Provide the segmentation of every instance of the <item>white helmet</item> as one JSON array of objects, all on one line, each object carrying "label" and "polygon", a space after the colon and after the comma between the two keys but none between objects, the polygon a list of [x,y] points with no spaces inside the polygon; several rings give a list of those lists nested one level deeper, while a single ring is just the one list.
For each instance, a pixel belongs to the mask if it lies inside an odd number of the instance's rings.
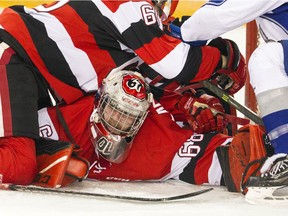
[{"label": "white helmet", "polygon": [[120,163],[126,158],[132,145],[133,139],[139,129],[142,125],[148,113],[148,110],[153,98],[152,94],[150,93],[150,89],[144,78],[137,72],[121,70],[122,71],[109,74],[103,81],[100,93],[100,99],[97,107],[93,112],[90,119],[90,122],[92,134],[92,139],[96,153],[100,155],[107,160],[114,163]]}]

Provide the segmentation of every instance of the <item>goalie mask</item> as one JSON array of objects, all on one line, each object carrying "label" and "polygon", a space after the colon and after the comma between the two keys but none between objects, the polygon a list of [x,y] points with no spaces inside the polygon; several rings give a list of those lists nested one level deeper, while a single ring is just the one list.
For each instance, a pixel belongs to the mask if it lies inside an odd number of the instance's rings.
[{"label": "goalie mask", "polygon": [[162,22],[164,22],[172,16],[176,9],[179,0],[152,0],[152,2],[160,17]]},{"label": "goalie mask", "polygon": [[96,153],[108,161],[115,163],[120,163],[125,160],[132,146],[133,140],[139,129],[142,125],[148,113],[148,109],[152,101],[153,97],[150,91],[149,86],[144,79],[139,73],[130,71],[121,71],[110,74],[103,80],[103,84],[100,91],[100,99],[97,107],[93,112],[90,118],[90,123],[92,135],[92,140]]}]

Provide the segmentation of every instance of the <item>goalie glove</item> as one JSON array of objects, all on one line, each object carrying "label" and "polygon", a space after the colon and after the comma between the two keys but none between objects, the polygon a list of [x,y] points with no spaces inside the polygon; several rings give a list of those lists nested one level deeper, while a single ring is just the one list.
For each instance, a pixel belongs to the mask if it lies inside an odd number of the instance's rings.
[{"label": "goalie glove", "polygon": [[181,40],[185,43],[187,43],[192,46],[198,46],[205,45],[207,41],[206,40],[192,41],[188,42],[183,40],[181,32],[181,28],[182,24],[191,16],[183,16],[182,15],[181,20],[179,18],[175,18],[169,25],[168,32],[170,35],[171,36],[177,38]]},{"label": "goalie glove", "polygon": [[224,109],[220,102],[217,98],[207,94],[203,91],[200,90],[193,95],[191,92],[184,92],[183,96],[179,101],[176,106],[177,109],[183,112],[187,119],[187,121],[192,128],[194,132],[199,133],[206,133],[216,131],[220,132],[223,131],[227,124],[227,121],[221,113],[224,113]]},{"label": "goalie glove", "polygon": [[237,45],[233,40],[223,39],[220,37],[212,40],[207,45],[215,47],[220,51],[222,58],[220,69],[216,70],[212,77],[212,82],[216,83],[220,87],[224,90],[231,94],[235,94],[238,91],[245,85],[246,77],[246,66],[244,57],[241,54]]}]

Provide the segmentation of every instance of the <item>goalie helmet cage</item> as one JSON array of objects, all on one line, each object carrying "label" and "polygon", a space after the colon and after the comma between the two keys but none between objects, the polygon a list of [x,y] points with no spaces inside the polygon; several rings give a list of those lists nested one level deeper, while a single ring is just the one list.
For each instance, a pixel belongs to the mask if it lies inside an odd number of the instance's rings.
[{"label": "goalie helmet cage", "polygon": [[[250,57],[252,53],[257,47],[259,43],[258,30],[255,20],[246,24],[246,62],[248,63]],[[258,111],[256,99],[253,89],[250,83],[249,73],[246,74],[248,74],[245,86],[244,102],[246,106],[256,113],[258,113]],[[248,67],[247,70],[248,72]]]}]

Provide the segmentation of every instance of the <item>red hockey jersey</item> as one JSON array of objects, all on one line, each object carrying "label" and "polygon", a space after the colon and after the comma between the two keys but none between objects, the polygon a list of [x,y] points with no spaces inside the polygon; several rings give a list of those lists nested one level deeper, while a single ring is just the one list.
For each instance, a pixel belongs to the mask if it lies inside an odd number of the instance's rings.
[{"label": "red hockey jersey", "polygon": [[71,103],[83,96],[83,93],[97,90],[99,85],[103,79],[111,70],[132,69],[144,63],[167,79],[175,78],[178,82],[186,82],[190,80],[197,81],[209,78],[217,66],[220,58],[220,53],[218,49],[209,46],[199,47],[193,47],[165,34],[161,29],[162,25],[152,5],[147,1],[130,1],[124,0],[112,1],[102,0],[70,1],[64,0],[38,6],[32,9],[21,6],[15,6],[4,9],[0,16],[0,40],[4,41],[14,49],[19,56],[31,65],[37,67],[36,71],[42,75],[56,94],[67,103]]}]

